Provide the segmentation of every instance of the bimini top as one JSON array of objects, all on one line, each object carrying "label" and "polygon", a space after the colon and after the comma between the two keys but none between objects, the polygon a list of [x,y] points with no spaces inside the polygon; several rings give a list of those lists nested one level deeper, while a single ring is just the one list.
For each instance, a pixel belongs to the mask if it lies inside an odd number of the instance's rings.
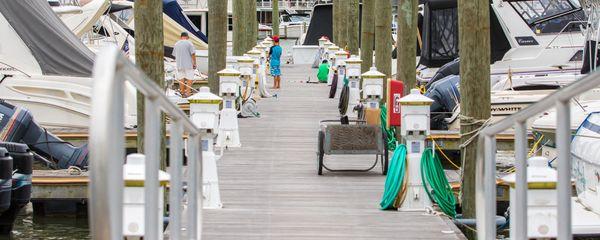
[{"label": "bimini top", "polygon": [[207,36],[202,33],[191,21],[187,16],[183,14],[183,10],[176,0],[163,0],[163,12],[192,34],[202,40],[203,42],[208,43]]},{"label": "bimini top", "polygon": [[41,74],[49,75],[85,77],[91,76],[94,55],[53,12],[47,1],[33,0],[23,0],[11,1],[0,1],[0,35],[2,39],[0,43],[0,64],[5,64],[29,75]]}]

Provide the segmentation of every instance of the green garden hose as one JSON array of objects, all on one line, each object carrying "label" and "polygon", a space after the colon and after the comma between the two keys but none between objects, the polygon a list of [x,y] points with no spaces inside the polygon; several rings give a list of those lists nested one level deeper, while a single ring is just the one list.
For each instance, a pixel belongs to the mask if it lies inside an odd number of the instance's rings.
[{"label": "green garden hose", "polygon": [[395,208],[394,203],[403,184],[404,179],[406,171],[406,154],[407,154],[405,144],[397,146],[391,159],[387,175],[385,184],[384,191],[380,204],[380,209],[384,210],[389,209]]},{"label": "green garden hose", "polygon": [[426,148],[423,153],[421,159],[421,176],[424,187],[431,201],[436,202],[442,211],[447,215],[453,219],[456,215],[455,203],[456,203],[454,194],[445,174],[439,158],[431,148]]},{"label": "green garden hose", "polygon": [[383,104],[380,108],[381,112],[380,116],[381,126],[382,132],[387,136],[386,143],[385,143],[388,149],[393,151],[396,147],[397,142],[395,128],[391,127],[393,128],[388,129],[387,126],[387,109]]}]

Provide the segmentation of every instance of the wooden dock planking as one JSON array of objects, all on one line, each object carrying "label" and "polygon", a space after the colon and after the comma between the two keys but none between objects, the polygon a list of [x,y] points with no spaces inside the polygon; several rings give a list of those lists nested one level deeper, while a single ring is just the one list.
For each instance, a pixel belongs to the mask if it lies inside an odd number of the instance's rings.
[{"label": "wooden dock planking", "polygon": [[[325,98],[329,89],[323,85],[301,83],[314,76],[314,71],[307,66],[283,65],[283,90],[278,91],[279,98],[261,99],[258,103],[261,119],[239,119],[242,148],[227,150],[223,158],[218,162],[221,197],[225,208],[216,210],[204,210],[203,229],[204,239],[464,239],[455,226],[443,217],[414,213],[378,210],[378,206],[382,192],[385,178],[381,173],[380,165],[369,173],[332,173],[325,170],[323,177],[316,174],[316,151],[319,120],[337,118],[337,101]],[[371,166],[375,156],[327,156],[325,161],[330,167],[361,168]]]}]

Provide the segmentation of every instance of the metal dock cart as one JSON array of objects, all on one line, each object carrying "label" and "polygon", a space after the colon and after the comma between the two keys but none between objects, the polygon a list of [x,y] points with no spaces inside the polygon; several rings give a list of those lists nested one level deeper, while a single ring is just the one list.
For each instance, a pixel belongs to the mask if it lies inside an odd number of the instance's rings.
[{"label": "metal dock cart", "polygon": [[[377,163],[381,160],[382,172],[383,176],[387,174],[388,162],[388,150],[385,146],[384,141],[386,137],[380,126],[372,125],[368,125],[365,121],[355,120],[350,120],[348,124],[343,124],[338,120],[322,120],[320,123],[320,129],[318,135],[318,148],[317,153],[318,171],[318,175],[322,175],[323,168],[331,172],[342,171],[349,171],[364,172],[369,171],[376,167]],[[375,160],[372,166],[366,169],[332,169],[327,167],[324,162],[324,155],[368,155],[370,154],[375,155]]]}]

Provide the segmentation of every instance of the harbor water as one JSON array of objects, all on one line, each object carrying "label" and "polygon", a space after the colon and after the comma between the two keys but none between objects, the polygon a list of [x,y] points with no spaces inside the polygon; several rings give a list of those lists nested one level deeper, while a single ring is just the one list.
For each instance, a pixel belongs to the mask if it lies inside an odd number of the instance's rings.
[{"label": "harbor water", "polygon": [[21,215],[16,221],[14,227],[12,236],[9,237],[5,236],[0,238],[1,239],[33,239],[60,240],[91,239],[89,232],[88,221],[87,217],[39,217],[31,215]]}]

